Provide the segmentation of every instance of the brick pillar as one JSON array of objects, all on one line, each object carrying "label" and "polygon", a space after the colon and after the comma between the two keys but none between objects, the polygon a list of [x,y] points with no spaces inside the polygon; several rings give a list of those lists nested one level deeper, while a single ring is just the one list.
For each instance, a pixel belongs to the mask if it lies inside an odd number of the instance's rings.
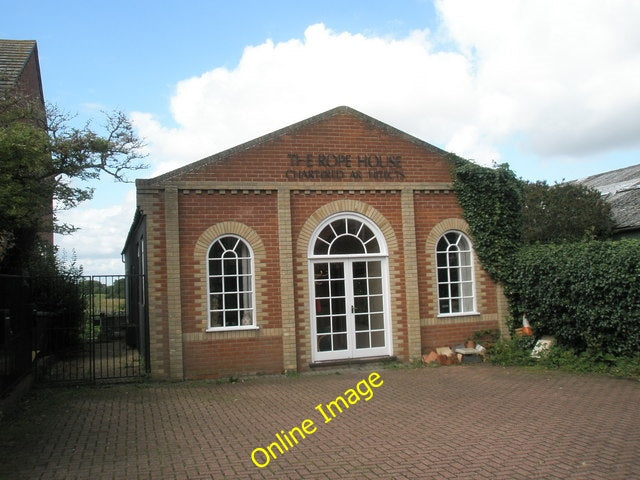
[{"label": "brick pillar", "polygon": [[165,310],[166,295],[163,287],[164,271],[164,238],[165,230],[162,212],[162,194],[155,190],[149,191],[138,187],[137,198],[137,204],[146,217],[146,229],[145,236],[147,255],[146,275],[148,298],[148,322],[150,371],[152,376],[156,378],[166,378],[168,374],[168,362],[165,331],[166,314]]},{"label": "brick pillar", "polygon": [[510,332],[506,322],[506,320],[509,314],[508,303],[506,296],[504,294],[504,288],[502,284],[496,284],[497,307],[497,311],[498,321],[501,337],[506,338],[510,338]]},{"label": "brick pillar", "polygon": [[405,298],[407,321],[408,352],[409,360],[414,360],[421,357],[421,336],[419,306],[419,294],[418,283],[416,234],[413,189],[404,188],[401,194],[404,265],[405,277]]},{"label": "brick pillar", "polygon": [[180,251],[178,197],[178,187],[167,187],[165,191],[165,220],[166,254],[167,292],[168,333],[169,347],[169,377],[180,381],[184,378],[183,365],[183,344],[182,335],[181,304]]},{"label": "brick pillar", "polygon": [[295,328],[295,292],[293,272],[293,251],[291,217],[290,193],[288,189],[280,188],[278,192],[277,204],[278,212],[279,261],[280,265],[281,303],[281,311],[284,371],[297,371],[296,333]]}]

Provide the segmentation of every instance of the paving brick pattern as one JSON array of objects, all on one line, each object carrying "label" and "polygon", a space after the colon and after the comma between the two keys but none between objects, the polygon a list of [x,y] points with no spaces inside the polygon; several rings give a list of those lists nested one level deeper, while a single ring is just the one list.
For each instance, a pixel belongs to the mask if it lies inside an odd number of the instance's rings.
[{"label": "paving brick pattern", "polygon": [[[234,383],[195,382],[38,391],[27,409],[21,409],[0,428],[0,478],[16,480],[133,479],[513,479],[640,479],[640,385],[638,381],[472,365],[421,369],[376,369],[384,382],[367,402],[361,399],[326,424],[314,406],[330,402],[373,371],[372,367],[294,377],[261,377]],[[317,430],[261,469],[251,462],[251,451],[275,441],[275,434],[300,425],[303,420],[312,419]],[[47,403],[47,394],[58,399]]]}]

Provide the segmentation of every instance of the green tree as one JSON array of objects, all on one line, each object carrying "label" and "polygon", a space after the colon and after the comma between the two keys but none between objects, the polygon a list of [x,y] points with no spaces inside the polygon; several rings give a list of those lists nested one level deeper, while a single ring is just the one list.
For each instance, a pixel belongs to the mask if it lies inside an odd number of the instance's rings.
[{"label": "green tree", "polygon": [[106,288],[106,298],[126,298],[126,278],[120,278],[116,280],[111,285]]},{"label": "green tree", "polygon": [[538,243],[560,243],[610,238],[613,224],[609,204],[603,199],[598,191],[580,184],[566,183],[550,186],[545,182],[527,182],[516,177],[507,164],[484,167],[452,155],[455,164],[454,177],[454,187],[465,218],[469,225],[478,257],[494,280],[505,282],[512,273],[513,257],[523,246]]},{"label": "green tree", "polygon": [[609,238],[613,223],[609,206],[597,191],[578,184],[558,184],[551,187],[544,182],[528,183],[517,179],[505,164],[490,169],[456,158],[454,185],[465,217],[469,225],[478,257],[492,277],[504,285],[512,316],[511,328],[515,326],[524,311],[538,334],[550,334],[556,336],[560,344],[578,350],[593,350],[609,355],[630,355],[638,351],[640,338],[632,327],[638,323],[638,297],[635,293],[638,275],[638,242],[598,241]]},{"label": "green tree", "polygon": [[64,351],[79,345],[84,318],[84,312],[86,304],[82,286],[78,281],[83,269],[75,264],[75,258],[66,259],[57,254],[56,248],[43,242],[35,244],[35,252],[26,260],[27,264],[22,266],[28,272],[38,273],[24,279],[28,288],[30,304],[34,309],[51,315],[48,319],[49,325],[55,332],[46,345],[47,353]]},{"label": "green tree", "polygon": [[117,111],[105,113],[103,126],[97,131],[89,121],[81,128],[72,127],[73,117],[54,106],[48,105],[45,112],[35,104],[17,94],[5,93],[0,99],[0,272],[23,270],[28,258],[36,251],[37,232],[52,231],[65,234],[74,230],[73,226],[60,223],[55,215],[58,211],[75,207],[93,196],[93,189],[85,182],[97,179],[106,174],[117,181],[126,181],[125,172],[146,168],[141,162],[143,142],[135,135],[132,124],[124,113]]},{"label": "green tree", "polygon": [[524,244],[547,243],[558,243],[600,239],[605,239],[610,237],[613,225],[610,206],[602,197],[598,191],[577,183],[563,183],[550,186],[545,182],[525,183],[524,194],[524,204],[522,214],[522,239]]},{"label": "green tree", "polygon": [[89,294],[106,294],[110,288],[104,284],[97,280],[86,279],[81,282],[81,286],[83,291]]}]

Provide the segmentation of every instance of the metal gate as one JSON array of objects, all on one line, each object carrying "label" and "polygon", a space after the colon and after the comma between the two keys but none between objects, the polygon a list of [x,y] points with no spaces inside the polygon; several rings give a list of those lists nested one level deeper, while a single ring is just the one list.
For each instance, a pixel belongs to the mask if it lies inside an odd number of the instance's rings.
[{"label": "metal gate", "polygon": [[[33,337],[32,348],[33,367],[37,382],[74,383],[138,379],[148,372],[147,326],[144,299],[138,288],[145,283],[139,276],[109,275],[105,276],[76,277],[72,280],[76,290],[69,296],[66,292],[59,308],[33,311],[32,326]],[[37,284],[42,278],[30,278],[31,288],[38,288]]]}]

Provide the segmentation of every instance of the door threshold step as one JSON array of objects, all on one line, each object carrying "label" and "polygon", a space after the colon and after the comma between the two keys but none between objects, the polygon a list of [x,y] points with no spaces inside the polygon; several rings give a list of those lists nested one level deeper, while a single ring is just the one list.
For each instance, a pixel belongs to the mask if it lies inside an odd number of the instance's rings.
[{"label": "door threshold step", "polygon": [[314,362],[309,364],[309,367],[313,369],[326,368],[330,368],[346,366],[353,366],[378,363],[388,363],[395,362],[398,358],[395,356],[375,356],[377,357],[356,358],[348,359],[330,360]]}]

